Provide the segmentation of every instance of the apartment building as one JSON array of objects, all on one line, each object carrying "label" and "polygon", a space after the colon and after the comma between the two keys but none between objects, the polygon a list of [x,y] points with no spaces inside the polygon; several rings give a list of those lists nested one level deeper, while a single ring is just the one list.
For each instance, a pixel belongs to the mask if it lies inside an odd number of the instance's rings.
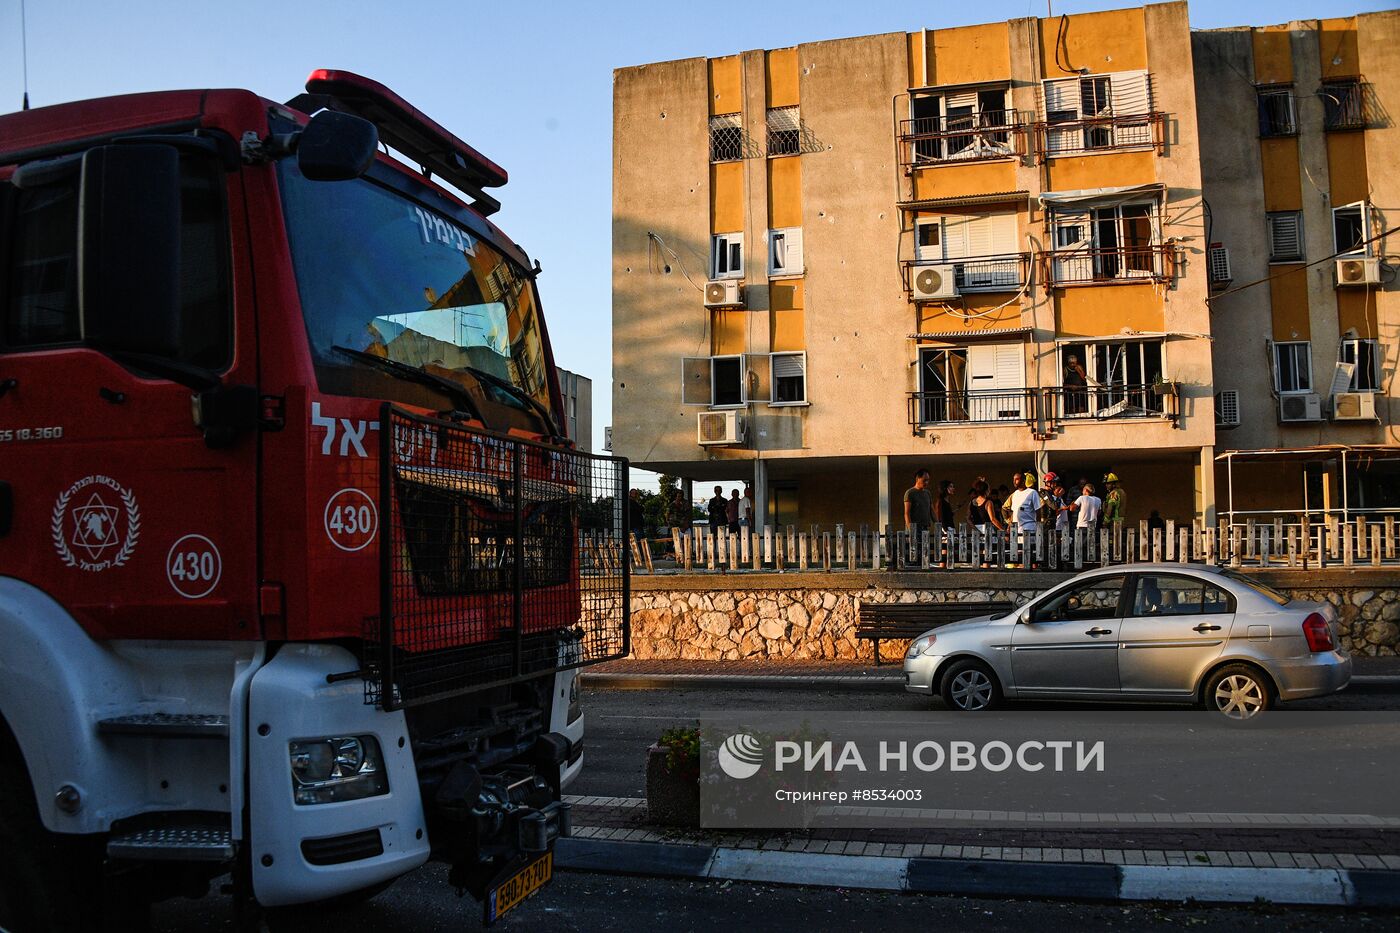
[{"label": "apartment building", "polygon": [[1207,217],[1218,416],[1218,449],[1279,452],[1236,456],[1231,476],[1221,474],[1220,508],[1237,514],[1392,510],[1400,506],[1395,368],[1400,309],[1387,233],[1400,222],[1400,133],[1390,112],[1400,98],[1400,10],[1352,17],[1197,32],[1192,35]]},{"label": "apartment building", "polygon": [[[1291,163],[1253,132],[1259,101],[1258,63],[1306,84],[1303,58],[1317,75],[1357,76],[1366,51],[1391,24],[1389,14],[1350,20],[1352,60],[1321,70],[1318,49],[1294,28],[1191,33],[1184,2],[1106,12],[862,37],[618,69],[614,81],[614,448],[641,466],[698,481],[750,478],[768,523],[899,523],[901,493],[919,466],[964,488],[980,475],[997,484],[1026,468],[1097,481],[1111,469],[1128,485],[1130,516],[1215,521],[1219,438],[1256,447],[1317,445],[1328,431],[1377,434],[1382,429],[1315,421],[1308,437],[1274,421],[1254,430],[1246,418],[1269,407],[1275,370],[1271,340],[1306,316],[1315,335],[1326,300],[1356,302],[1306,265],[1307,302],[1272,284],[1231,292],[1221,283],[1226,251],[1236,287],[1276,269],[1257,256],[1283,207],[1262,168],[1305,179],[1313,156],[1357,151],[1321,122],[1287,139],[1300,149]],[[1241,425],[1217,432],[1217,383],[1231,390]],[[1329,218],[1310,221],[1302,205],[1307,260],[1331,236]],[[1334,309],[1326,353],[1370,352],[1342,341]],[[1389,153],[1363,128],[1365,158],[1381,160]],[[1384,224],[1373,205],[1360,223]]]}]

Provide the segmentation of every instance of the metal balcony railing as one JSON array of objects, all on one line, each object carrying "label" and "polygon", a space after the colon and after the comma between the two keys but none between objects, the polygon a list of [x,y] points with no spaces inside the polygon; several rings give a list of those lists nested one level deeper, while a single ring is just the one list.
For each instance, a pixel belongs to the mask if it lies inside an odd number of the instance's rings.
[{"label": "metal balcony railing", "polygon": [[1053,286],[1077,284],[1103,284],[1168,281],[1175,275],[1176,250],[1170,243],[1102,249],[1085,248],[1053,251],[1041,253],[1046,281]]},{"label": "metal balcony railing", "polygon": [[1030,269],[1031,253],[1015,253],[944,260],[905,260],[901,262],[905,290],[912,295],[914,282],[921,269],[950,266],[954,267],[956,288],[959,292],[996,291],[1013,291],[1019,289],[1025,281]]},{"label": "metal balcony railing", "polygon": [[1149,147],[1162,151],[1164,144],[1164,113],[1148,113],[1097,117],[1071,121],[1037,124],[1035,128],[1035,152],[1041,156],[1070,155],[1110,150]]},{"label": "metal balcony railing", "polygon": [[899,135],[902,167],[907,171],[926,165],[1018,157],[1025,154],[1025,132],[1030,123],[1030,115],[1019,111],[985,111],[968,116],[906,119],[899,121]]},{"label": "metal balcony railing", "polygon": [[1148,384],[1124,384],[1028,389],[921,391],[908,393],[908,421],[914,430],[930,426],[968,424],[1020,424],[1043,425],[1048,431],[1065,422],[1103,421],[1145,418],[1167,418],[1175,421],[1179,416],[1179,387],[1174,381]]},{"label": "metal balcony railing", "polygon": [[1061,421],[1090,420],[1114,420],[1140,418],[1176,417],[1178,413],[1178,391],[1175,383],[1166,382],[1150,384],[1093,385],[1080,387],[1054,387],[1040,390],[1041,418],[1051,425]]},{"label": "metal balcony railing", "polygon": [[1027,389],[1005,390],[973,390],[909,393],[909,423],[914,426],[937,424],[983,423],[1030,423],[1035,417],[1034,391]]}]

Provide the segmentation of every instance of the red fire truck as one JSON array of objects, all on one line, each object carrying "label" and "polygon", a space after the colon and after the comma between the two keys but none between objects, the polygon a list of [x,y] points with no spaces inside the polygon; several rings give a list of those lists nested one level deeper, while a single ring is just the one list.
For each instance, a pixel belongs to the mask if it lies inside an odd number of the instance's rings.
[{"label": "red fire truck", "polygon": [[560,390],[530,259],[489,220],[507,173],[385,87],[349,72],[315,71],[303,94],[282,105],[242,90],[172,91],[85,101],[0,116],[0,928],[16,931],[130,926],[159,898],[203,892],[225,874],[242,920],[367,896],[432,858],[451,862],[450,883],[482,900],[490,921],[549,879],[554,840],[570,831],[562,791],[582,766],[583,724],[574,683],[577,668],[628,652],[627,563],[591,542],[626,534],[626,461],[585,454],[562,436]]}]

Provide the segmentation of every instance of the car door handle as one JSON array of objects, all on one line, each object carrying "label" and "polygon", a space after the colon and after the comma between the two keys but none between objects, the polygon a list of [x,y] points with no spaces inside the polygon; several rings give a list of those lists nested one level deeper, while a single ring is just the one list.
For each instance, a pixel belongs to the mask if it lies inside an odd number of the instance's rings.
[{"label": "car door handle", "polygon": [[1085,634],[1090,636],[1107,635],[1112,634],[1112,630],[1101,628],[1094,628],[1086,630]]},{"label": "car door handle", "polygon": [[1203,633],[1213,631],[1217,631],[1221,629],[1220,625],[1209,624],[1205,623],[1200,623],[1192,629],[1199,633]]}]

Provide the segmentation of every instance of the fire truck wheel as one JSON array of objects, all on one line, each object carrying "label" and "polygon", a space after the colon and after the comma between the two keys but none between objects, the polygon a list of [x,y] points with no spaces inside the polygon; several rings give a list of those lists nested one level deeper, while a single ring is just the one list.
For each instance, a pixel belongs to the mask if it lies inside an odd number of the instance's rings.
[{"label": "fire truck wheel", "polygon": [[[34,931],[87,931],[101,928],[103,922],[96,910],[101,891],[101,842],[84,839],[68,840],[44,829],[38,815],[28,777],[8,734],[0,734],[0,928],[15,933]],[[0,733],[8,732],[0,723]]]}]

